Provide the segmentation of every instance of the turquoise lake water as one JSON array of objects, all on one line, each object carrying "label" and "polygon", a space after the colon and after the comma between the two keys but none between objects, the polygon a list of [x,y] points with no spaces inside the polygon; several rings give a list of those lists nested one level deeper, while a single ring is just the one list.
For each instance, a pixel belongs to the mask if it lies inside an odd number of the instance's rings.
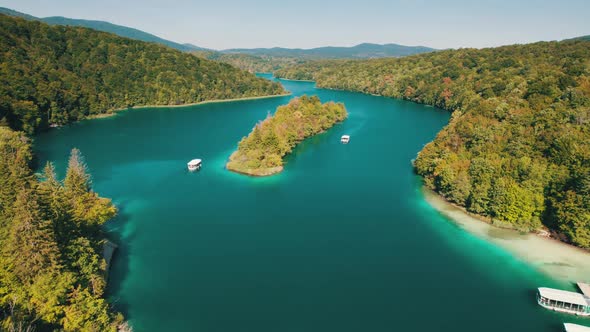
[{"label": "turquoise lake water", "polygon": [[[561,323],[570,317],[539,308],[534,299],[535,287],[559,285],[500,249],[470,235],[438,214],[422,199],[420,179],[413,174],[410,163],[425,143],[430,142],[449,119],[448,112],[408,102],[348,92],[316,89],[313,83],[281,81],[294,96],[176,108],[131,110],[110,118],[83,122],[38,136],[35,147],[42,161],[53,160],[62,176],[70,148],[78,147],[86,158],[97,193],[113,199],[121,214],[107,225],[111,236],[120,246],[111,269],[109,296],[116,309],[123,311],[137,332],[150,331],[256,332],[437,331],[561,331]],[[285,172],[268,178],[253,178],[228,172],[223,166],[239,140],[276,107],[301,94],[317,94],[322,101],[338,101],[346,104],[350,118],[325,133],[304,141],[286,160]],[[202,157],[204,169],[195,173],[186,172],[186,161]],[[342,134],[351,134],[350,145],[338,143]]]}]

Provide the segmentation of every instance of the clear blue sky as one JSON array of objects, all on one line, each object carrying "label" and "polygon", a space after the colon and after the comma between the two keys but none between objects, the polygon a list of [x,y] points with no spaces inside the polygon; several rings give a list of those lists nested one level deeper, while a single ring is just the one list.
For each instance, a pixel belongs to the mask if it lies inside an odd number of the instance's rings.
[{"label": "clear blue sky", "polygon": [[175,41],[217,49],[241,47],[271,47],[275,46],[308,48],[322,46],[350,46],[363,42],[421,45],[439,48],[482,47],[547,40],[555,40],[590,34],[590,0],[441,0],[364,0],[360,1],[342,0],[300,0],[296,1],[272,0],[212,0],[208,1],[164,0],[0,0],[0,5],[39,17],[54,16],[101,20],[132,27]]}]

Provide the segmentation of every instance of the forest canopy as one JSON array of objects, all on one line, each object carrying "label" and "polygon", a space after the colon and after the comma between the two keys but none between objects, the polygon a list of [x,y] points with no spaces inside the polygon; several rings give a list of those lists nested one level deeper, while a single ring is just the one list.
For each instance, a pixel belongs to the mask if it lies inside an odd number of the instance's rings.
[{"label": "forest canopy", "polygon": [[72,150],[65,179],[59,180],[51,163],[46,165],[39,180],[30,167],[32,156],[30,141],[22,132],[16,132],[0,126],[0,331],[52,331],[56,329],[67,331],[116,331],[118,326],[123,324],[121,315],[113,313],[103,296],[106,288],[106,264],[102,254],[105,236],[101,226],[118,212],[109,199],[99,197],[91,188],[91,179],[79,150]]},{"label": "forest canopy", "polygon": [[111,34],[80,27],[52,26],[36,21],[30,21],[0,14],[0,124],[29,133],[44,129],[51,125],[60,125],[92,116],[138,105],[176,105],[212,100],[281,94],[285,92],[280,84],[274,83],[228,65],[204,59],[159,45],[119,37]]},{"label": "forest canopy", "polygon": [[295,146],[306,138],[322,132],[347,118],[346,109],[342,103],[329,102],[322,104],[317,96],[304,96],[291,100],[287,105],[279,106],[273,116],[269,115],[265,120],[257,124],[249,135],[241,140],[236,151],[231,156],[226,168],[244,174],[260,176],[270,175],[282,171],[283,167],[283,157],[292,151]]},{"label": "forest canopy", "polygon": [[215,61],[229,64],[233,66],[252,73],[270,73],[283,68],[299,64],[305,63],[307,60],[301,58],[291,57],[283,57],[264,55],[255,55],[239,53],[227,53],[205,50],[190,52],[196,56]]},{"label": "forest canopy", "polygon": [[533,230],[545,226],[561,234],[578,246],[590,249],[590,41],[565,41],[506,46],[497,48],[448,50],[396,59],[324,61],[311,62],[277,71],[275,76],[287,78],[316,80],[318,87],[355,91],[403,99],[439,107],[453,113],[450,123],[419,154],[415,163],[416,171],[423,176],[426,186],[436,191],[450,201],[465,207],[468,211],[491,218],[496,222],[521,229]]}]

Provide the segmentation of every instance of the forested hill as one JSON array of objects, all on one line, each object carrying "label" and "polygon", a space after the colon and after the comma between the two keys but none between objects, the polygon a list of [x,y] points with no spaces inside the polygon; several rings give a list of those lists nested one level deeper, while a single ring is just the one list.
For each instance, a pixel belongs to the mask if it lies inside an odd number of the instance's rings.
[{"label": "forested hill", "polygon": [[40,20],[40,18],[24,13],[18,11],[3,7],[0,7],[0,14],[8,15],[9,16],[18,17],[29,20]]},{"label": "forested hill", "polygon": [[424,177],[426,185],[441,194],[449,200],[465,207],[471,212],[490,217],[496,222],[522,229],[537,229],[543,224],[560,233],[578,246],[590,249],[590,41],[566,41],[507,46],[498,48],[449,50],[397,59],[382,59],[359,61],[329,61],[308,63],[278,71],[276,76],[294,79],[314,79],[319,87],[349,90],[409,100],[439,107],[453,112],[450,123],[419,154],[415,164],[417,172]]},{"label": "forested hill", "polygon": [[122,108],[138,105],[173,105],[199,102],[207,100],[271,95],[284,93],[282,86],[225,64],[198,58],[192,55],[155,44],[137,41],[85,28],[58,26],[51,26],[40,22],[21,19],[0,14],[0,107],[0,123],[30,133],[54,124],[59,125]]},{"label": "forested hill", "polygon": [[239,53],[223,53],[215,51],[193,51],[195,52],[190,52],[196,56],[220,62],[229,64],[235,67],[254,73],[258,73],[262,72],[266,73],[273,72],[282,68],[306,62],[306,60],[300,58],[288,57],[258,56]]},{"label": "forested hill", "polygon": [[586,36],[577,37],[570,40],[573,40],[590,41],[590,35],[586,35]]},{"label": "forested hill", "polygon": [[267,48],[245,49],[232,49],[221,51],[214,51],[210,50],[200,51],[193,51],[192,53],[200,57],[221,62],[230,64],[236,67],[252,72],[273,72],[291,66],[315,60],[324,59],[361,59],[391,57],[400,57],[415,54],[436,51],[433,49],[419,46],[413,47],[394,44],[384,44],[384,45],[364,43],[351,47],[324,47],[309,49]]},{"label": "forested hill", "polygon": [[56,16],[52,17],[45,17],[40,20],[51,25],[59,25],[85,27],[100,31],[111,33],[115,34],[119,36],[142,41],[161,44],[175,49],[186,52],[200,50],[204,50],[204,48],[189,44],[182,44],[161,38],[157,36],[137,29],[119,25],[104,21],[77,19],[67,18],[65,17]]},{"label": "forested hill", "polygon": [[13,10],[8,8],[0,7],[0,14],[5,14],[11,16],[20,17],[29,20],[35,20],[44,22],[53,25],[60,25],[86,27],[96,30],[115,34],[119,36],[142,41],[156,43],[160,44],[183,51],[187,51],[206,50],[203,48],[189,44],[182,44],[167,40],[146,32],[140,30],[103,21],[91,20],[75,19],[58,16],[40,18]]},{"label": "forested hill", "polygon": [[331,46],[308,49],[303,49],[281,48],[280,47],[270,48],[240,49],[230,49],[222,51],[224,53],[236,53],[260,56],[283,57],[288,57],[306,59],[334,59],[347,58],[352,59],[357,58],[361,59],[389,57],[399,57],[435,51],[435,49],[422,46],[408,46],[396,44],[380,44],[365,43],[350,47],[335,47]]}]

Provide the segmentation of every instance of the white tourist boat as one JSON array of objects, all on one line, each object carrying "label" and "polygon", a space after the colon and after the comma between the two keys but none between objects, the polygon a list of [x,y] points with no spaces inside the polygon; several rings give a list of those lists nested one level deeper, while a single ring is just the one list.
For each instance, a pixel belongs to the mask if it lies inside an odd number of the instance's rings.
[{"label": "white tourist boat", "polygon": [[187,163],[188,169],[189,171],[193,171],[200,170],[202,165],[202,160],[200,159],[193,159]]},{"label": "white tourist boat", "polygon": [[343,135],[341,138],[341,143],[345,144],[349,143],[350,139],[350,135]]},{"label": "white tourist boat", "polygon": [[542,287],[537,290],[537,300],[538,304],[548,309],[560,312],[583,316],[590,316],[590,297],[579,293],[555,289]]}]

